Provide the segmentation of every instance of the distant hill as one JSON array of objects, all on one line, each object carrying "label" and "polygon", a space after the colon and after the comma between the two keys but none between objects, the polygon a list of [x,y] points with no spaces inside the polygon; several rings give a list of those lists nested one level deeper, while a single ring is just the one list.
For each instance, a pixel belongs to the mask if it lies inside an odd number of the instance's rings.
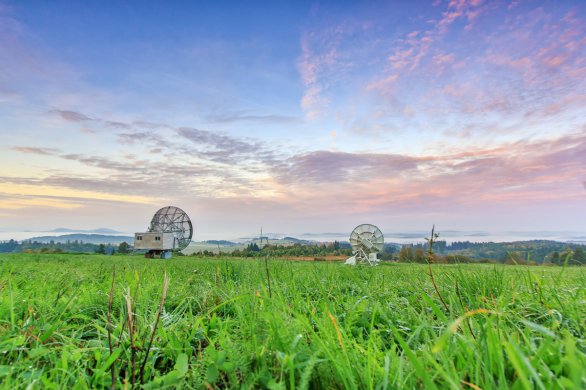
[{"label": "distant hill", "polygon": [[241,244],[239,244],[231,241],[223,240],[206,240],[208,241],[204,241],[204,243],[209,244],[215,245],[230,246],[236,246]]},{"label": "distant hill", "polygon": [[122,232],[107,228],[100,228],[85,230],[76,229],[64,228],[60,227],[62,228],[57,228],[49,231],[47,232],[56,233],[87,233],[108,234],[117,234]]},{"label": "distant hill", "polygon": [[285,237],[281,240],[286,241],[288,241],[294,243],[305,244],[309,244],[312,242],[308,240],[299,239],[294,237],[291,237],[287,236],[289,237]]},{"label": "distant hill", "polygon": [[[503,262],[513,259],[516,261],[530,260],[539,263],[549,260],[556,251],[560,257],[560,254],[577,248],[586,246],[575,243],[562,242],[550,240],[523,240],[525,241],[501,242],[481,242],[459,241],[453,242],[448,244],[444,241],[436,241],[434,249],[437,254],[444,255],[459,255],[467,257],[474,260],[487,259]],[[413,245],[405,245],[402,247],[407,247],[411,246],[414,250],[421,249],[424,253],[428,247],[428,243],[421,243]]]},{"label": "distant hill", "polygon": [[130,244],[134,241],[134,237],[126,236],[121,236],[97,234],[82,234],[79,233],[75,234],[68,234],[56,236],[44,236],[32,237],[23,241],[29,241],[45,243],[56,242],[65,243],[68,241],[83,241],[84,243],[101,244],[119,244],[123,242],[126,242]]}]

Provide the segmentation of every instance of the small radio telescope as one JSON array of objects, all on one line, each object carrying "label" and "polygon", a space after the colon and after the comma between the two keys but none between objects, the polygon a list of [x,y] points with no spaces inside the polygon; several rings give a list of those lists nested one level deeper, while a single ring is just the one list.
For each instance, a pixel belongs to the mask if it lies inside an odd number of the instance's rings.
[{"label": "small radio telescope", "polygon": [[380,260],[377,258],[377,254],[383,250],[384,242],[384,238],[380,229],[374,225],[370,224],[361,224],[354,229],[351,234],[349,239],[354,255],[346,260],[345,264],[351,265],[355,265],[358,263],[367,263],[371,265],[377,265]]},{"label": "small radio telescope", "polygon": [[184,211],[177,207],[172,206],[168,206],[162,208],[156,212],[151,221],[147,232],[141,233],[135,233],[134,249],[147,250],[144,257],[153,258],[162,258],[166,259],[170,258],[173,250],[184,250],[189,244],[193,235],[193,229],[191,221],[189,217]]}]

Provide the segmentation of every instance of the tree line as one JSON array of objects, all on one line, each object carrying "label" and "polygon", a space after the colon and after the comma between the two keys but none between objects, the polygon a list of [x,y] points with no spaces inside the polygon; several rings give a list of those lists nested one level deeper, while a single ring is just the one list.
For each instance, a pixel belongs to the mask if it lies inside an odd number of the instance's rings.
[{"label": "tree line", "polygon": [[[433,250],[434,254],[433,261],[437,263],[468,263],[475,262],[517,264],[553,264],[560,265],[564,264],[575,265],[586,264],[586,252],[583,245],[562,243],[553,241],[535,241],[504,243],[481,243],[457,242],[446,246],[444,241],[434,243]],[[401,262],[426,263],[428,258],[428,247],[426,243],[411,245],[404,245],[397,254],[395,260]],[[441,243],[445,245],[436,245]]]},{"label": "tree line", "polygon": [[[572,244],[550,241],[540,240],[534,241],[503,243],[482,242],[478,243],[465,241],[449,243],[442,241],[434,242],[433,250],[434,254],[433,261],[437,263],[462,263],[483,262],[487,263],[577,265],[586,264],[586,253],[584,245]],[[265,253],[275,257],[313,257],[317,259],[327,256],[352,256],[350,243],[334,241],[333,243],[296,243],[292,245],[266,245],[262,248],[255,242],[249,243],[245,248],[222,254],[222,256],[241,257],[255,257]],[[47,243],[28,240],[20,242],[13,240],[0,242],[0,253],[70,253],[127,254],[133,250],[132,246],[125,242],[115,245],[86,243],[80,240],[68,241],[64,243],[51,241]],[[428,258],[428,247],[426,243],[403,245],[388,243],[384,246],[383,252],[378,254],[379,259],[409,263],[426,263]],[[214,252],[206,250],[193,254],[197,256],[218,256]]]},{"label": "tree line", "polygon": [[119,253],[126,254],[130,252],[132,248],[128,243],[123,242],[118,245],[86,243],[81,240],[66,241],[65,243],[52,241],[46,243],[42,242],[27,240],[20,242],[11,239],[0,243],[0,253],[88,253],[111,254]]},{"label": "tree line", "polygon": [[[316,243],[308,244],[297,243],[290,245],[266,245],[261,248],[256,242],[250,243],[243,249],[237,249],[231,252],[222,252],[221,256],[238,257],[255,257],[262,253],[275,257],[310,257],[319,258],[327,256],[352,256],[352,249],[349,243],[335,241],[332,243]],[[392,260],[397,250],[396,246],[392,244],[385,245],[382,253],[379,253],[379,258],[385,260]],[[206,250],[193,253],[193,256],[207,256],[211,257],[219,255],[216,252]]]}]

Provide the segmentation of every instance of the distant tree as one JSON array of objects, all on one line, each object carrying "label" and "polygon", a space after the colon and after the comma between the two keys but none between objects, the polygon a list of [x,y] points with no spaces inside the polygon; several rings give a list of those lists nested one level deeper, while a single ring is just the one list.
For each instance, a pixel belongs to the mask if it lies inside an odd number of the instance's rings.
[{"label": "distant tree", "polygon": [[551,263],[554,264],[560,264],[560,253],[558,251],[554,251],[551,255]]},{"label": "distant tree", "polygon": [[398,257],[394,254],[397,252],[397,248],[393,245],[386,245],[383,247],[383,251],[378,254],[378,258],[382,260],[388,260],[386,261],[393,260],[394,260]]},{"label": "distant tree", "polygon": [[15,251],[18,247],[19,246],[18,242],[12,239],[8,241],[0,243],[0,252],[11,252]]},{"label": "distant tree", "polygon": [[433,245],[434,252],[439,253],[445,253],[447,248],[447,242],[445,241],[434,241],[434,247]]},{"label": "distant tree", "polygon": [[94,251],[97,253],[100,254],[105,254],[106,252],[106,246],[103,244],[99,244],[98,248]]},{"label": "distant tree", "polygon": [[400,250],[399,253],[399,261],[402,262],[413,262],[414,258],[413,253],[413,249],[412,245],[403,245]]},{"label": "distant tree", "polygon": [[514,264],[524,264],[526,263],[520,251],[514,251],[506,254],[506,257],[505,264],[513,265]]},{"label": "distant tree", "polygon": [[426,259],[425,254],[422,248],[417,248],[415,252],[414,260],[418,263],[426,263]]},{"label": "distant tree", "polygon": [[571,249],[567,249],[560,253],[560,263],[563,264],[572,264],[573,260],[573,256],[574,254],[572,250]]},{"label": "distant tree", "polygon": [[577,247],[574,251],[573,256],[573,260],[581,264],[586,264],[586,251],[581,247]]},{"label": "distant tree", "polygon": [[340,248],[340,244],[337,240],[335,241],[334,241],[333,245],[333,249],[335,250],[339,250]]},{"label": "distant tree", "polygon": [[451,264],[466,263],[470,263],[472,259],[464,255],[460,255],[457,254],[453,255],[448,255],[444,257],[445,262]]},{"label": "distant tree", "polygon": [[118,248],[118,252],[121,254],[125,254],[129,253],[129,247],[130,247],[128,243],[124,242],[123,242],[119,244]]},{"label": "distant tree", "polygon": [[255,242],[247,245],[247,251],[252,252],[258,252],[261,250]]}]

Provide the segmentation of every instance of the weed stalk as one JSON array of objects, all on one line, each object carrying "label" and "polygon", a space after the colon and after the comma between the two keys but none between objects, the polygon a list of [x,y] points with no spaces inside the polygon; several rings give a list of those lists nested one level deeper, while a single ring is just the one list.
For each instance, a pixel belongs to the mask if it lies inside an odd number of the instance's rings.
[{"label": "weed stalk", "polygon": [[127,310],[127,325],[130,339],[131,347],[131,388],[134,388],[135,382],[136,353],[136,347],[134,342],[135,326],[133,319],[132,304],[132,299],[130,295],[130,291],[127,291],[125,298]]},{"label": "weed stalk", "polygon": [[[456,280],[455,284],[456,290],[456,294],[458,298],[463,311],[465,312],[468,310],[467,309],[464,305],[462,300],[459,288],[458,281]],[[469,317],[466,322],[471,335],[476,341],[476,337],[471,327],[470,321]]]},{"label": "weed stalk", "polygon": [[165,271],[164,275],[164,279],[161,297],[161,299],[157,316],[146,352],[140,370],[140,380],[141,384],[144,384],[144,371],[149,354],[157,329],[164,306],[165,301],[168,287],[170,280]]},{"label": "weed stalk", "polygon": [[439,237],[439,233],[435,233],[435,226],[433,224],[430,238],[426,239],[429,243],[429,247],[428,252],[427,261],[429,269],[429,274],[431,278],[432,283],[437,294],[444,307],[449,314],[450,312],[449,308],[447,305],[441,294],[437,285],[435,279],[431,265],[433,261],[434,255],[433,250],[433,246],[435,239]]},{"label": "weed stalk", "polygon": [[267,278],[268,287],[269,293],[269,297],[272,298],[271,286],[270,279],[269,265],[268,264],[269,255],[267,254],[265,258],[265,266]]},{"label": "weed stalk", "polygon": [[[107,327],[108,339],[110,355],[114,354],[113,353],[112,337],[111,324],[111,315],[113,299],[113,295],[115,286],[115,264],[112,271],[112,283],[111,288],[109,294],[108,306],[107,319]],[[115,388],[116,379],[115,360],[111,365],[111,381],[112,379],[111,389]]]}]

